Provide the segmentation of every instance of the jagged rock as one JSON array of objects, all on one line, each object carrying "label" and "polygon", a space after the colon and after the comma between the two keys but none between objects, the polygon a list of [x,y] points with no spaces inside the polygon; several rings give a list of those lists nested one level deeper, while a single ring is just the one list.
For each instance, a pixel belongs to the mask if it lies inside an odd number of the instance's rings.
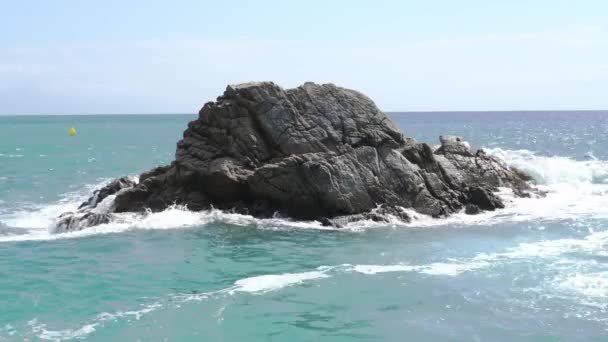
[{"label": "jagged rock", "polygon": [[108,184],[100,189],[96,190],[90,198],[79,206],[78,209],[94,208],[106,198],[111,195],[115,194],[121,190],[126,188],[130,188],[136,185],[137,183],[136,181],[128,177],[123,177],[112,181]]},{"label": "jagged rock", "polygon": [[411,222],[412,218],[401,208],[395,207],[388,207],[382,206],[365,213],[352,215],[338,216],[332,218],[324,217],[320,219],[321,224],[325,226],[331,226],[339,228],[342,228],[351,223],[364,220],[370,220],[376,222],[383,222],[388,223],[392,217],[397,219],[401,222]]},{"label": "jagged rock", "polygon": [[468,143],[461,137],[441,136],[441,148],[435,151],[428,145],[403,136],[390,119],[376,107],[372,101],[361,93],[329,84],[320,85],[308,83],[296,88],[286,90],[270,82],[229,85],[223,95],[203,106],[197,120],[191,121],[177,145],[176,158],[170,165],[156,168],[140,175],[140,183],[119,191],[109,212],[140,212],[146,210],[160,211],[173,204],[183,204],[193,211],[212,207],[266,217],[278,212],[296,219],[316,219],[336,226],[360,219],[384,220],[389,214],[410,220],[398,207],[411,208],[420,213],[440,217],[461,210],[470,203],[486,211],[505,206],[493,193],[499,187],[509,187],[518,195],[524,195],[530,190],[525,175],[510,168],[494,157],[481,152],[473,154]]},{"label": "jagged rock", "polygon": [[441,143],[441,147],[435,152],[437,153],[444,154],[448,153],[457,154],[468,156],[472,156],[469,143],[465,141],[462,137],[458,136],[447,135],[443,136],[443,135],[439,137]]},{"label": "jagged rock", "polygon": [[94,191],[93,196],[89,197],[86,201],[81,204],[75,212],[68,212],[61,214],[57,219],[53,231],[57,233],[61,232],[74,231],[101,224],[109,223],[113,217],[111,213],[114,211],[114,207],[112,197],[123,190],[132,188],[137,184],[137,180],[127,177],[122,177],[111,182],[99,189]]},{"label": "jagged rock", "polygon": [[469,215],[475,215],[481,213],[481,209],[477,205],[473,204],[467,204],[465,207],[465,213]]},{"label": "jagged rock", "polygon": [[53,230],[54,233],[60,233],[81,230],[88,227],[108,223],[111,221],[112,217],[111,213],[99,213],[91,211],[80,211],[76,212],[68,212],[59,216]]},{"label": "jagged rock", "polygon": [[468,198],[468,203],[475,205],[482,210],[492,211],[496,209],[500,209],[504,208],[504,204],[502,202],[494,193],[483,187],[474,186],[469,188],[467,192]]}]

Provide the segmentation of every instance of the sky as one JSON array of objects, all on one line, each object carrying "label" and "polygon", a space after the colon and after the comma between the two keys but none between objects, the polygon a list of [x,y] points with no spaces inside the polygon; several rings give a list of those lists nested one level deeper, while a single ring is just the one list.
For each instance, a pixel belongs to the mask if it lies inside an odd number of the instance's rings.
[{"label": "sky", "polygon": [[383,111],[539,110],[608,109],[608,0],[457,0],[398,1],[328,0],[285,1],[257,0],[205,1],[190,0],[160,1],[0,0],[0,115],[27,114],[195,113],[205,103],[221,95],[226,85],[252,81],[272,81],[288,89],[308,81],[328,83],[359,90],[371,97]]}]

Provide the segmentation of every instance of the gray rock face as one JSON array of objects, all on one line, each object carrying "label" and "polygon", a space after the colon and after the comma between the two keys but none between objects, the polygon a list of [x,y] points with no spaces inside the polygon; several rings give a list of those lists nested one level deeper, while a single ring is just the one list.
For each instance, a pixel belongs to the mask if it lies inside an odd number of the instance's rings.
[{"label": "gray rock face", "polygon": [[327,84],[307,83],[297,88],[285,90],[271,82],[231,85],[216,101],[205,104],[196,120],[190,122],[177,146],[176,159],[171,165],[156,168],[141,175],[139,183],[117,193],[111,212],[159,211],[175,203],[187,205],[190,210],[202,210],[211,206],[264,217],[279,212],[297,219],[317,219],[336,226],[358,219],[381,220],[389,214],[407,220],[407,214],[398,208],[409,208],[438,218],[460,210],[467,205],[475,206],[481,210],[493,210],[505,206],[493,192],[499,187],[511,187],[517,195],[525,195],[531,190],[523,173],[514,171],[497,159],[480,151],[472,153],[468,144],[461,137],[441,136],[441,148],[435,151],[428,145],[403,136],[390,119],[367,97],[359,92]]}]

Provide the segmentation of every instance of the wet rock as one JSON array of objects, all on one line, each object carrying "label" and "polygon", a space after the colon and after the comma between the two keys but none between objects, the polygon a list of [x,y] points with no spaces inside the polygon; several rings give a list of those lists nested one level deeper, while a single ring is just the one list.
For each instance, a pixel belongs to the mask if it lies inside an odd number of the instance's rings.
[{"label": "wet rock", "polygon": [[492,211],[496,209],[500,209],[504,208],[503,202],[489,189],[477,186],[473,186],[468,189],[467,193],[468,199],[468,203],[475,205],[481,210]]},{"label": "wet rock", "polygon": [[473,204],[467,204],[465,207],[465,213],[469,215],[475,215],[481,213],[481,209],[477,205]]},{"label": "wet rock", "polygon": [[118,193],[120,190],[133,187],[137,184],[136,180],[132,179],[128,177],[123,177],[112,181],[105,186],[99,189],[94,191],[93,195],[86,201],[81,204],[77,209],[94,208],[105,199],[109,196]]},{"label": "wet rock", "polygon": [[[509,167],[496,158],[479,151],[473,155],[469,144],[460,136],[440,136],[441,147],[434,152],[429,145],[404,136],[387,116],[366,96],[356,91],[327,84],[308,83],[293,89],[284,89],[269,81],[228,86],[223,95],[203,106],[197,119],[189,123],[182,138],[177,144],[175,162],[141,174],[140,183],[114,187],[98,195],[113,193],[117,197],[108,212],[141,212],[147,210],[160,211],[174,204],[186,205],[190,210],[201,210],[213,207],[267,218],[277,212],[296,219],[321,220],[326,224],[341,226],[354,220],[386,220],[390,215],[409,220],[400,208],[410,208],[422,214],[440,217],[456,212],[471,204],[482,210],[493,210],[505,206],[493,192],[499,187],[510,187],[516,195],[526,195],[531,189],[524,174]],[[86,208],[100,201],[95,199]]]},{"label": "wet rock", "polygon": [[54,233],[60,233],[74,231],[78,231],[88,227],[109,223],[112,219],[112,215],[109,213],[99,213],[91,211],[80,211],[78,212],[70,212],[60,215],[53,230]]},{"label": "wet rock", "polygon": [[366,213],[331,217],[333,218],[324,217],[319,220],[324,226],[332,226],[338,228],[342,228],[351,223],[365,220],[370,221],[388,223],[396,220],[402,223],[408,223],[412,221],[412,219],[402,208],[382,206]]}]

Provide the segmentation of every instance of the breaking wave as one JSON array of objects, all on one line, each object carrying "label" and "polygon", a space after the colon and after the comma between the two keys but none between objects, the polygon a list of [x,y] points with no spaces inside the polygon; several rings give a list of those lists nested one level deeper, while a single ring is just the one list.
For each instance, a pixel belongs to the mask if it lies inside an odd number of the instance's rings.
[{"label": "breaking wave", "polygon": [[536,182],[541,185],[547,185],[568,184],[573,185],[608,184],[608,162],[597,159],[590,154],[588,160],[575,160],[567,157],[557,156],[548,157],[539,155],[534,152],[527,150],[509,150],[498,148],[492,149],[486,149],[487,152],[500,158],[508,163],[509,165],[514,166],[526,172],[533,177]]},{"label": "breaking wave", "polygon": [[[454,277],[485,272],[495,272],[497,268],[517,263],[530,264],[541,264],[546,273],[537,288],[527,291],[539,291],[539,298],[556,297],[574,303],[563,315],[581,315],[590,319],[605,319],[608,308],[608,267],[602,262],[608,255],[608,230],[589,230],[582,236],[520,243],[504,250],[479,253],[456,259],[434,260],[424,263],[397,262],[360,264],[353,263],[325,266],[288,273],[262,274],[237,279],[226,287],[211,292],[176,294],[130,310],[101,313],[73,329],[55,329],[34,318],[27,323],[26,330],[37,338],[49,340],[80,339],[117,320],[138,320],[157,311],[183,304],[211,300],[218,297],[245,295],[263,295],[291,287],[304,286],[349,274],[364,277],[406,273],[424,277]],[[592,158],[580,160],[557,156],[547,157],[525,150],[488,149],[487,151],[531,175],[540,189],[547,192],[546,198],[516,198],[506,189],[499,194],[508,202],[507,208],[494,212],[487,212],[477,215],[456,214],[446,219],[434,219],[409,211],[415,222],[406,224],[393,217],[390,223],[358,222],[345,227],[348,232],[380,227],[428,227],[452,225],[488,225],[504,222],[521,222],[535,220],[576,220],[608,218],[608,162]],[[88,185],[80,191],[63,194],[61,201],[52,204],[24,206],[11,212],[0,208],[0,242],[73,238],[102,234],[118,233],[133,230],[193,228],[218,223],[263,229],[335,229],[322,226],[320,222],[295,221],[282,218],[260,219],[213,209],[200,212],[192,212],[181,206],[173,206],[161,212],[141,214],[117,214],[114,222],[70,233],[52,234],[51,229],[55,219],[61,213],[73,210],[95,190],[107,182]],[[0,335],[15,337],[22,329],[7,325],[0,328]]]},{"label": "breaking wave", "polygon": [[[433,219],[409,210],[408,212],[414,219],[413,223],[405,223],[394,217],[387,223],[364,221],[349,224],[345,229],[355,231],[370,228],[392,226],[423,227],[453,225],[489,225],[507,221],[547,220],[591,218],[608,218],[608,162],[595,159],[581,161],[559,156],[551,157],[541,156],[526,150],[508,150],[496,148],[487,151],[505,160],[510,165],[514,166],[530,174],[539,188],[547,192],[546,198],[516,198],[505,188],[499,194],[508,203],[507,208],[493,212],[487,212],[477,215],[456,214],[446,219]],[[32,240],[43,240],[79,237],[98,234],[116,233],[137,229],[170,229],[194,227],[214,223],[222,223],[266,229],[335,229],[314,221],[296,221],[282,218],[258,219],[251,216],[231,213],[214,209],[198,212],[192,212],[181,206],[173,206],[161,212],[142,214],[116,214],[116,221],[76,232],[56,234],[50,232],[56,217],[63,212],[75,210],[79,204],[91,194],[92,190],[101,187],[102,183],[86,186],[80,192],[68,193],[57,203],[26,208],[7,213],[0,212],[0,242]]]}]

